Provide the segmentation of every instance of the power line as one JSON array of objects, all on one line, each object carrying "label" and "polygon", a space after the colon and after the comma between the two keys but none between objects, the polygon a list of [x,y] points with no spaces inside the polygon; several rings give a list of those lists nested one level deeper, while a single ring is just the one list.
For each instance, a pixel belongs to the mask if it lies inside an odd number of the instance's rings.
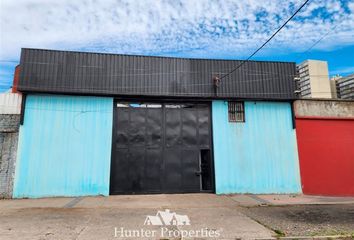
[{"label": "power line", "polygon": [[238,69],[244,64],[247,62],[259,51],[270,41],[280,32],[282,28],[284,28],[287,23],[292,20],[295,16],[310,0],[306,0],[295,12],[278,30],[265,42],[256,50],[245,60],[242,61],[238,66],[228,73],[224,75],[219,78],[220,80],[226,77],[234,72]]},{"label": "power line", "polygon": [[306,54],[307,53],[320,42],[326,37],[333,31],[334,31],[341,22],[338,23],[338,24],[334,26],[335,27],[331,29],[325,34],[311,45],[307,50],[302,53],[302,54]]}]

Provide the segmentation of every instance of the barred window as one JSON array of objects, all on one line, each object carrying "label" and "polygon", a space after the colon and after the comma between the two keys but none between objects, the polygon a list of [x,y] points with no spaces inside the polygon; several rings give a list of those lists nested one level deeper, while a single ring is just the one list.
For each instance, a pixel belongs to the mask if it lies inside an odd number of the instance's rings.
[{"label": "barred window", "polygon": [[228,102],[228,114],[229,122],[245,122],[244,106],[244,102]]}]

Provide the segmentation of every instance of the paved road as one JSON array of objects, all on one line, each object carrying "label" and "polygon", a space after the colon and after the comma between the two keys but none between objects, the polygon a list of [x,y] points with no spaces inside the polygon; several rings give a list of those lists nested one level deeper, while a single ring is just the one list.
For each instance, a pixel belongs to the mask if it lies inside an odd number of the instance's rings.
[{"label": "paved road", "polygon": [[284,206],[253,207],[247,208],[243,208],[241,212],[276,231],[281,235],[284,234],[287,236],[307,236],[350,235],[354,237],[354,204],[332,204],[330,205],[306,205]]},{"label": "paved road", "polygon": [[[270,238],[275,233],[241,213],[238,203],[228,197],[211,194],[183,194],[181,195],[152,195],[97,197],[78,198],[74,199],[66,198],[43,199],[33,200],[0,200],[0,239],[109,239],[117,239],[121,237],[127,239],[137,239],[144,235],[143,239],[180,239],[178,233],[188,237],[202,239],[241,239]],[[168,208],[172,212],[189,217],[191,225],[180,226],[177,228],[173,226],[152,226],[144,225],[147,215],[156,215],[158,209],[163,211]]]}]

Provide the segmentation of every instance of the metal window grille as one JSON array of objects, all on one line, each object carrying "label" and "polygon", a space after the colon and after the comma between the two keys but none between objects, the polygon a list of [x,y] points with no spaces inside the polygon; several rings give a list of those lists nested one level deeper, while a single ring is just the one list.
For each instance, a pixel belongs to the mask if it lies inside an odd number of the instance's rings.
[{"label": "metal window grille", "polygon": [[228,102],[228,112],[229,122],[245,122],[244,106],[244,102]]}]

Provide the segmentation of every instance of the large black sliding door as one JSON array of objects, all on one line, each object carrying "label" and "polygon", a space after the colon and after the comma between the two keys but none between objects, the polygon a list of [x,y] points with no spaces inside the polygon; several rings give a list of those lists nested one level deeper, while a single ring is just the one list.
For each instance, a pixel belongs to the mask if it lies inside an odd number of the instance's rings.
[{"label": "large black sliding door", "polygon": [[114,113],[114,125],[110,188],[111,194],[132,193],[169,193],[190,192],[213,191],[213,180],[211,150],[211,139],[210,108],[208,104],[187,104],[165,103],[134,103],[116,102]]}]

